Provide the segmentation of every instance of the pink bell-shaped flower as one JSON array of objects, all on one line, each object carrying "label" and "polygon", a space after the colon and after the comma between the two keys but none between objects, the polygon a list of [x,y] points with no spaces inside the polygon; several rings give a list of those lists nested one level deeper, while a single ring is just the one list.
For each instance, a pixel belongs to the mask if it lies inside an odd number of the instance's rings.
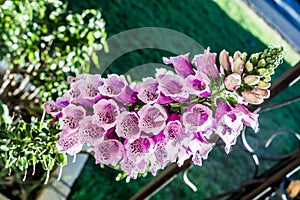
[{"label": "pink bell-shaped flower", "polygon": [[167,118],[168,116],[165,110],[161,105],[157,104],[152,105],[146,104],[138,112],[138,114],[140,118],[139,122],[139,126],[140,130],[145,132],[146,134],[151,135],[156,135],[162,131],[165,127]]},{"label": "pink bell-shaped flower", "polygon": [[189,58],[189,53],[183,55],[181,55],[174,57],[170,57],[169,59],[165,57],[163,57],[163,60],[165,64],[173,64],[174,68],[178,75],[180,75],[184,77],[185,78],[190,75],[194,75],[195,73],[193,68],[192,65],[191,66],[188,56]]},{"label": "pink bell-shaped flower", "polygon": [[219,72],[217,68],[216,62],[216,58],[217,54],[215,53],[210,53],[210,48],[208,47],[205,51],[204,49],[204,54],[202,54],[196,55],[192,61],[196,66],[198,71],[200,71],[207,75],[212,77],[214,78],[218,78],[219,76]]},{"label": "pink bell-shaped flower", "polygon": [[106,165],[110,165],[115,166],[123,157],[124,151],[124,147],[122,143],[117,140],[112,139],[106,140],[105,140],[93,148],[95,153],[94,156],[96,160],[96,164],[102,163]]},{"label": "pink bell-shaped flower", "polygon": [[106,130],[107,130],[115,126],[116,124],[116,117],[120,114],[120,110],[118,106],[115,101],[111,99],[107,100],[105,99],[101,99],[98,103],[94,104],[93,108],[94,112],[93,118],[92,122],[97,125],[102,127]]}]

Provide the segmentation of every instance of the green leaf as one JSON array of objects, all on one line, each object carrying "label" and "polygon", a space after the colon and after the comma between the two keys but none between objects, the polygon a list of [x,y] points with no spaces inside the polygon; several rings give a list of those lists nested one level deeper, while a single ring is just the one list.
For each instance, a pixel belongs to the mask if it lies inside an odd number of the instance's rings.
[{"label": "green leaf", "polygon": [[57,163],[62,166],[66,165],[67,163],[67,158],[66,154],[62,153],[57,153],[56,155]]},{"label": "green leaf", "polygon": [[95,65],[98,70],[100,67],[99,59],[97,54],[96,51],[93,51],[92,55],[91,56],[92,61]]},{"label": "green leaf", "polygon": [[[4,122],[8,124],[11,124],[12,123],[12,119],[10,115],[9,114],[9,110],[7,106],[8,105],[5,105],[1,100],[0,103],[0,113],[3,113],[0,116],[0,123]],[[4,130],[3,128],[2,130]]]}]

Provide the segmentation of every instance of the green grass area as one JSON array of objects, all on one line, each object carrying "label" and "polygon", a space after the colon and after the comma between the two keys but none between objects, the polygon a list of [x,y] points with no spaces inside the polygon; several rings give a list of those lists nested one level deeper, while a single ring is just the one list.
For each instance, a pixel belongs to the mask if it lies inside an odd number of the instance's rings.
[{"label": "green grass area", "polygon": [[[277,31],[273,29],[260,17],[252,10],[248,9],[247,4],[240,0],[214,0],[220,7],[223,10],[235,21],[241,25],[245,30],[247,30],[257,37],[260,41],[269,46],[270,45],[276,46],[279,45],[284,46],[287,52],[285,58],[286,62],[293,66],[300,60],[300,55],[279,35]],[[246,10],[246,12],[240,12]]]},{"label": "green grass area", "polygon": [[[211,1],[187,0],[183,1],[167,0],[158,1],[154,0],[144,1],[133,0],[129,1],[123,0],[106,1],[96,0],[88,0],[86,1],[70,1],[70,7],[75,10],[90,7],[101,9],[103,16],[107,23],[108,38],[116,34],[133,28],[154,26],[167,28],[179,31],[194,39],[204,47],[210,46],[213,51],[218,52],[225,48],[231,52],[238,50],[250,53],[260,51],[270,45],[276,45],[280,44],[286,46],[285,42],[279,39],[274,40],[268,36],[275,34],[263,26],[261,21],[257,22],[249,9],[242,7],[238,0],[233,3],[222,1]],[[198,187],[198,191],[194,192],[184,184],[181,173],[176,179],[154,196],[151,198],[168,200],[179,199],[202,199],[228,190],[237,188],[243,180],[250,178],[253,172],[253,163],[249,156],[235,147],[229,155],[225,154],[223,149],[216,149],[212,151],[202,167],[194,167],[190,170],[189,177]],[[80,177],[73,187],[69,199],[127,199],[153,178],[151,175],[137,180],[131,180],[128,185],[125,181],[115,182],[118,172],[108,168],[101,169],[94,163],[94,159],[90,158]],[[300,106],[299,102],[283,108],[261,114],[260,120],[261,128],[259,134],[254,134],[249,130],[249,140],[259,151],[267,154],[276,155],[288,152],[296,146],[296,142],[288,137],[283,136],[275,140],[268,151],[263,148],[263,144],[266,139],[273,131],[283,128],[299,131],[299,118]],[[170,55],[169,52],[153,49],[142,49],[124,55],[116,60],[109,68],[108,72],[122,73],[131,67],[147,63],[162,63],[161,57]],[[290,67],[289,63],[294,64],[300,56],[288,50],[287,63],[282,64],[276,71],[276,78]],[[274,100],[279,101],[296,95],[296,89],[300,86],[298,82]],[[263,170],[271,165],[274,163],[263,163]]]}]

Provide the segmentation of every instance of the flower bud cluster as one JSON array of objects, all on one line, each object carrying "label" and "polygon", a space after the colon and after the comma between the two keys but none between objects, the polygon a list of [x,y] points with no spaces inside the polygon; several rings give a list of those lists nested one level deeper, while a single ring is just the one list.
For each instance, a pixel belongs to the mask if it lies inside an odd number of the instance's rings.
[{"label": "flower bud cluster", "polygon": [[224,81],[226,89],[230,91],[236,91],[238,95],[242,96],[244,101],[247,103],[256,104],[261,104],[264,100],[270,96],[270,91],[269,89],[271,85],[271,77],[274,73],[275,68],[282,62],[284,50],[282,47],[270,47],[262,52],[252,54],[248,60],[246,59],[247,54],[245,53],[235,52],[232,60],[226,52],[221,52],[222,56],[220,56],[220,62],[224,63],[224,60],[228,60],[226,64],[224,64],[223,70],[225,70],[225,79]]}]

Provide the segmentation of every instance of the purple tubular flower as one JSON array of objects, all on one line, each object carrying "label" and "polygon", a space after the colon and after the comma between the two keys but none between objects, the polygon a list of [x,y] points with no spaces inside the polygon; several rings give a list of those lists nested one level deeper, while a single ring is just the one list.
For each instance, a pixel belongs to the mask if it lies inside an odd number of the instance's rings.
[{"label": "purple tubular flower", "polygon": [[46,102],[45,102],[43,107],[44,107],[45,112],[49,114],[53,117],[55,117],[61,112],[61,108],[53,101],[48,101]]},{"label": "purple tubular flower", "polygon": [[258,117],[260,115],[253,113],[246,108],[246,107],[241,104],[236,104],[235,107],[235,109],[239,111],[243,114],[242,118],[242,122],[247,126],[251,127],[255,132],[257,132],[259,128]]},{"label": "purple tubular flower", "polygon": [[174,66],[175,70],[177,73],[185,78],[190,75],[194,75],[195,73],[193,68],[189,61],[189,53],[183,55],[181,55],[174,57],[170,57],[169,59],[165,57],[163,57],[163,60],[165,64],[172,64]]},{"label": "purple tubular flower", "polygon": [[[234,58],[233,61],[232,69],[233,73],[236,73],[241,75],[243,73],[244,69],[244,62],[241,56],[238,56]],[[238,52],[237,54],[239,54]]]},{"label": "purple tubular flower", "polygon": [[247,75],[247,76],[243,78],[243,79],[245,83],[246,84],[251,86],[256,85],[258,84],[260,80],[260,76],[256,75]]},{"label": "purple tubular flower", "polygon": [[101,142],[103,141],[106,130],[103,128],[95,124],[93,124],[92,120],[92,116],[87,116],[79,122],[79,129],[78,134],[81,141],[86,142],[94,146],[95,146]]},{"label": "purple tubular flower", "polygon": [[253,104],[261,104],[263,101],[263,97],[259,94],[255,93],[251,91],[246,90],[241,93],[243,98],[245,102]]},{"label": "purple tubular flower", "polygon": [[[87,74],[80,74],[75,77],[71,76],[68,77],[68,81],[71,85],[72,84],[80,80],[85,80],[94,76],[95,75]],[[98,76],[97,74],[96,76]]]},{"label": "purple tubular flower", "polygon": [[204,54],[195,55],[194,59],[192,61],[196,66],[198,71],[200,71],[207,75],[212,77],[214,78],[218,78],[219,76],[219,72],[217,68],[216,62],[216,58],[217,54],[215,53],[210,53],[210,48],[208,47],[205,51],[204,49]]},{"label": "purple tubular flower", "polygon": [[175,73],[173,71],[167,70],[164,68],[156,68],[155,78],[157,79],[161,79],[162,78],[166,75],[175,75]]},{"label": "purple tubular flower", "polygon": [[140,116],[139,124],[140,130],[145,132],[147,134],[152,135],[150,134],[156,135],[161,132],[164,128],[166,124],[167,117],[168,117],[166,112],[164,108],[158,104],[155,104],[152,106],[148,104],[145,104],[138,112],[139,118]]},{"label": "purple tubular flower", "polygon": [[77,103],[79,103],[84,106],[92,107],[93,105],[94,104],[102,98],[102,97],[98,89],[99,86],[103,85],[103,81],[100,75],[90,75],[86,77],[85,80],[80,83],[80,85],[78,85],[79,94],[80,94],[77,99]]},{"label": "purple tubular flower", "polygon": [[131,143],[125,140],[124,146],[126,155],[124,159],[121,162],[121,168],[126,172],[132,177],[136,177],[137,173],[141,173],[145,172],[147,165],[148,167],[149,159],[149,152],[152,148],[153,150],[153,145],[150,139],[148,138],[140,138]]},{"label": "purple tubular flower", "polygon": [[[169,152],[167,151],[165,142],[161,142],[156,144],[154,152],[151,155],[149,159],[151,164],[149,168],[149,171],[155,176],[158,170],[162,169],[171,161],[170,158]],[[176,149],[174,152],[175,155],[173,160],[175,161],[176,159]]]},{"label": "purple tubular flower", "polygon": [[255,93],[255,94],[259,95],[263,98],[265,99],[270,97],[270,90],[266,89],[258,88],[260,87],[255,87],[251,92]]},{"label": "purple tubular flower", "polygon": [[180,121],[176,120],[174,121],[169,121],[166,126],[163,132],[167,140],[171,141],[174,146],[178,144],[182,141],[183,137],[183,127]]},{"label": "purple tubular flower", "polygon": [[93,118],[92,122],[97,125],[104,128],[106,130],[107,130],[115,126],[116,124],[116,118],[120,113],[119,107],[118,106],[115,101],[111,99],[107,100],[105,99],[101,99],[98,103],[94,104],[93,108],[94,112]]},{"label": "purple tubular flower", "polygon": [[120,164],[122,171],[126,172],[127,175],[132,178],[135,179],[137,178],[139,172],[143,173],[141,169],[140,171],[137,167],[140,165],[137,165],[135,161],[132,160],[127,157],[126,157],[121,160]]},{"label": "purple tubular flower", "polygon": [[112,139],[108,140],[105,140],[93,148],[95,153],[94,156],[96,160],[96,164],[102,163],[106,165],[110,165],[114,166],[123,158],[124,152],[124,147],[122,143],[117,140]]},{"label": "purple tubular flower", "polygon": [[151,148],[152,144],[150,139],[148,138],[140,138],[131,143],[129,141],[125,142],[124,147],[125,148],[127,157],[134,161],[139,162],[144,159],[146,159],[147,154],[149,153],[149,149]]},{"label": "purple tubular flower", "polygon": [[159,94],[160,93],[158,89],[158,81],[159,80],[148,77],[150,78],[147,78],[143,79],[143,82],[137,84],[135,88],[135,89],[138,93],[137,96],[142,102],[147,103],[154,103],[158,100]]},{"label": "purple tubular flower", "polygon": [[95,97],[99,96],[98,86],[102,85],[103,83],[102,79],[100,75],[83,74],[79,74],[79,75],[75,77],[69,76],[68,79],[69,84],[70,82],[71,87],[69,91],[66,94],[70,100],[74,100],[79,103],[81,104],[81,100],[82,101],[84,105],[87,101],[90,105],[89,101],[94,100]]},{"label": "purple tubular flower", "polygon": [[224,49],[223,49],[220,54],[219,56],[220,68],[224,69],[222,70],[225,71],[223,70],[227,71],[231,68],[229,58],[229,53]]},{"label": "purple tubular flower", "polygon": [[207,159],[209,153],[212,149],[214,144],[212,143],[203,143],[198,140],[192,140],[190,143],[189,148],[192,153],[191,154],[193,155],[192,160],[195,165],[202,166],[202,159]]},{"label": "purple tubular flower", "polygon": [[58,151],[63,153],[67,153],[70,155],[74,155],[81,151],[83,144],[80,139],[78,135],[78,132],[70,132],[67,130],[62,130],[64,131],[60,132],[60,137],[56,144]]},{"label": "purple tubular flower", "polygon": [[71,130],[73,131],[77,130],[79,125],[79,121],[83,119],[85,116],[86,111],[83,107],[74,105],[73,104],[69,104],[68,106],[62,109],[62,116],[63,117],[59,118],[60,129],[64,130],[68,129],[70,132]]},{"label": "purple tubular flower", "polygon": [[84,83],[84,80],[80,79],[74,82],[71,82],[70,86],[71,86],[69,90],[66,92],[64,96],[71,101],[77,101],[77,99],[80,95],[80,91],[79,86]]},{"label": "purple tubular flower", "polygon": [[116,100],[125,104],[129,104],[136,103],[137,99],[137,93],[132,90],[127,84],[124,89],[120,94],[113,98]]},{"label": "purple tubular flower", "polygon": [[136,101],[136,94],[129,86],[124,76],[122,75],[110,74],[112,75],[108,75],[108,78],[103,80],[104,84],[98,88],[101,94],[105,96],[112,97],[116,100],[125,103],[135,103]]},{"label": "purple tubular flower", "polygon": [[128,84],[124,76],[122,75],[120,76],[116,74],[112,74],[107,76],[109,77],[103,80],[104,84],[101,86],[99,88],[100,93],[105,96],[111,97],[115,97],[119,95],[125,90],[125,86],[129,85]]},{"label": "purple tubular flower", "polygon": [[209,89],[210,80],[207,76],[207,75],[198,71],[197,71],[196,75],[191,75],[186,78],[186,80],[191,89],[190,93],[201,97],[206,97],[210,95],[210,87]]},{"label": "purple tubular flower", "polygon": [[183,124],[186,130],[186,131],[191,132],[205,131],[211,128],[213,124],[212,115],[212,110],[205,106],[201,104],[193,104],[189,106],[187,110],[183,115]]},{"label": "purple tubular flower", "polygon": [[230,149],[230,147],[236,143],[236,140],[243,128],[243,124],[242,119],[243,119],[243,115],[242,113],[238,111],[233,109],[227,102],[219,102],[216,109],[216,132],[224,142],[226,146],[225,145],[225,149],[226,153],[229,153]]},{"label": "purple tubular flower", "polygon": [[227,90],[231,91],[235,91],[236,90],[240,87],[241,83],[241,75],[236,73],[232,73],[234,74],[231,74],[225,78],[224,83],[225,86]]},{"label": "purple tubular flower", "polygon": [[157,81],[159,82],[158,89],[167,97],[169,97],[175,101],[178,102],[186,101],[189,97],[189,94],[186,89],[187,87],[186,81],[181,76],[175,75],[166,75]]},{"label": "purple tubular flower", "polygon": [[116,117],[116,119],[117,121],[115,130],[118,136],[127,139],[130,143],[139,138],[141,132],[139,126],[139,119],[136,113],[132,112],[125,111]]}]

